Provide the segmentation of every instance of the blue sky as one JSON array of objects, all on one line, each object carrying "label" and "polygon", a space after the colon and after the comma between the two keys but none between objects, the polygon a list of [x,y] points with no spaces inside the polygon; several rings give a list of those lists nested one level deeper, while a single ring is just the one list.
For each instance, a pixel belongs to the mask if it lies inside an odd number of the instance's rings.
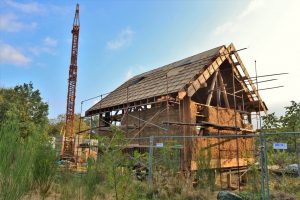
[{"label": "blue sky", "polygon": [[[220,1],[90,1],[78,1],[80,8],[80,26],[78,68],[77,97],[76,111],[80,112],[80,101],[112,90],[124,81],[134,75],[192,55],[220,45],[229,45],[232,41],[237,48],[249,48],[240,54],[250,73],[254,76],[253,63],[256,58],[258,64],[259,74],[266,74],[284,72],[291,73],[272,86],[285,85],[284,89],[261,92],[271,112],[282,112],[282,107],[288,104],[290,100],[300,101],[299,95],[292,91],[299,90],[298,78],[300,74],[297,61],[300,31],[297,25],[300,15],[296,8],[300,7],[299,1],[272,1],[266,0]],[[77,1],[29,1],[1,0],[0,5],[0,87],[10,87],[30,81],[41,91],[43,99],[49,103],[49,117],[52,118],[64,112],[66,108],[67,80],[70,57],[72,24]],[[96,101],[91,101],[83,105],[85,109]],[[269,87],[268,84],[261,87]]]}]

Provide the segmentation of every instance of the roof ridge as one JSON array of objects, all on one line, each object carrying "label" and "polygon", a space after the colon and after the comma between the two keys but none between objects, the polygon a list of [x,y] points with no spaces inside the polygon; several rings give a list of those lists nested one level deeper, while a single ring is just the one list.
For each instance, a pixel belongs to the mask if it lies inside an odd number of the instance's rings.
[{"label": "roof ridge", "polygon": [[[150,72],[164,68],[168,66],[174,65],[176,63],[182,62],[182,61],[193,58],[193,57],[200,56],[198,55],[203,54],[216,49],[221,49],[222,47],[226,47],[225,45],[221,45],[221,46],[216,47],[202,52],[194,54],[194,55],[184,58],[181,59],[173,62],[169,64],[164,65],[156,68],[154,68],[150,70],[134,76],[131,78],[126,81],[128,81],[132,79],[139,77],[137,76],[142,76],[143,74],[150,73]],[[175,66],[178,67],[180,66]],[[207,58],[206,56],[205,58]],[[202,60],[201,58],[200,60]]]},{"label": "roof ridge", "polygon": [[[123,83],[100,101],[94,105],[85,112],[89,115],[92,112],[96,111],[100,109],[113,107],[115,106],[122,105],[128,101],[128,103],[141,100],[163,95],[168,91],[169,93],[173,93],[177,92],[181,89],[197,74],[201,73],[201,70],[211,63],[212,59],[219,55],[220,49],[225,47],[223,44],[222,46],[216,47],[179,60],[163,66],[153,69],[137,75],[131,78]],[[181,70],[174,72],[170,73],[170,75],[166,76],[171,70],[176,68]],[[124,95],[124,89],[126,90],[128,95]],[[168,90],[166,90],[166,83],[168,86]],[[170,78],[163,78],[168,77]]]}]

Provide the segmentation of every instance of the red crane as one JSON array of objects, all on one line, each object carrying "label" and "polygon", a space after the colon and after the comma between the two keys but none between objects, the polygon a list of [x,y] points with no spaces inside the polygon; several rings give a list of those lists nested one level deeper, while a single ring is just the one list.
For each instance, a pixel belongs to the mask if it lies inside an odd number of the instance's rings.
[{"label": "red crane", "polygon": [[74,113],[76,93],[77,70],[78,43],[80,26],[79,17],[79,4],[77,4],[76,7],[75,15],[73,23],[72,36],[71,62],[70,64],[69,71],[68,86],[67,103],[66,116],[66,120],[63,139],[62,150],[61,154],[62,158],[62,159],[74,161]]}]

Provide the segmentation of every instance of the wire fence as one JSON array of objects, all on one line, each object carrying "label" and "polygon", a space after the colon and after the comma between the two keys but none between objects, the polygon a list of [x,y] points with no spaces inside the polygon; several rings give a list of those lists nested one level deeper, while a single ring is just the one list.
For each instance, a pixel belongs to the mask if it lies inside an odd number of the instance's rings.
[{"label": "wire fence", "polygon": [[275,191],[281,191],[290,194],[298,194],[297,198],[299,198],[300,186],[300,158],[299,154],[300,150],[300,132],[284,132],[282,133],[264,133],[263,136],[264,155],[262,156],[265,160],[263,168],[264,173],[262,179],[265,183],[264,193],[268,197]]},{"label": "wire fence", "polygon": [[[132,138],[126,138],[123,140],[130,141],[123,150],[123,153],[127,154],[129,159],[138,156],[140,158],[135,160],[133,167],[135,178],[140,181],[145,182],[151,190],[160,193],[172,193],[172,195],[180,195],[183,191],[187,191],[197,193],[205,199],[215,199],[219,191],[226,190],[231,190],[247,196],[248,199],[268,199],[279,192],[295,195],[299,195],[300,187],[300,132],[270,133],[262,132],[259,134],[235,135],[185,136],[167,136],[163,135],[146,137]],[[97,159],[101,160],[101,152],[98,152]],[[56,142],[59,148],[60,141],[59,138]]]},{"label": "wire fence", "polygon": [[[246,183],[248,174],[255,170],[258,172],[258,167],[255,160],[259,160],[255,148],[255,139],[258,135],[252,134],[250,135],[197,136],[153,136],[141,138],[135,138],[130,146],[131,152],[135,151],[148,152],[148,158],[147,163],[142,164],[148,168],[143,172],[147,174],[148,185],[155,190],[160,190],[173,191],[179,193],[183,190],[187,190],[201,193],[207,199],[215,198],[218,191],[225,190],[233,190],[237,189],[242,190]],[[257,181],[249,180],[247,183],[251,185],[257,187]],[[255,178],[259,181],[259,173]]]},{"label": "wire fence", "polygon": [[167,187],[175,187],[176,192],[176,185],[182,185],[199,189],[205,194],[208,199],[214,197],[217,192],[223,190],[236,190],[247,193],[248,197],[253,198],[268,199],[277,192],[299,195],[300,187],[300,159],[299,155],[300,143],[300,133],[296,132],[274,133],[268,133],[262,132],[261,134],[239,135],[207,136],[153,136],[142,138],[135,138],[131,145],[131,151],[148,152],[148,161],[142,165],[146,167],[147,179],[149,187],[156,189],[164,188],[162,184]]}]

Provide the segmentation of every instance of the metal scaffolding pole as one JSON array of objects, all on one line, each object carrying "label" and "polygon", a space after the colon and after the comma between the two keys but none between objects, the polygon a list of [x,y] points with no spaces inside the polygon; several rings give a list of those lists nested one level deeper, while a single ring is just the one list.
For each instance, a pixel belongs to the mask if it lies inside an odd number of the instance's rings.
[{"label": "metal scaffolding pole", "polygon": [[148,163],[149,161],[148,166],[149,171],[148,176],[148,185],[151,190],[153,186],[153,174],[152,171],[153,173],[152,169],[153,171],[152,167],[153,163],[152,164],[153,155],[153,151],[154,137],[152,136],[150,136],[149,141],[149,154]]}]

